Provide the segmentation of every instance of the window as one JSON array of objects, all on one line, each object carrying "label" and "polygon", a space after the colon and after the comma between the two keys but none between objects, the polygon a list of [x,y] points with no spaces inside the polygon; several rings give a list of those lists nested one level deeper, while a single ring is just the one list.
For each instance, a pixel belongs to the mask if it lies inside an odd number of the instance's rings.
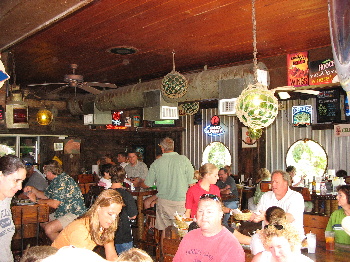
[{"label": "window", "polygon": [[206,163],[211,163],[215,165],[219,168],[221,168],[225,166],[226,165],[231,165],[231,155],[229,151],[223,143],[219,142],[211,142],[205,149],[203,153],[203,160],[202,165]]},{"label": "window", "polygon": [[327,155],[324,149],[320,144],[313,140],[307,139],[297,141],[291,145],[287,152],[286,159],[286,166],[294,166],[296,169],[296,179],[301,178],[301,176],[306,175],[305,179],[311,182],[314,176],[318,178],[322,177],[326,171],[328,163]]}]

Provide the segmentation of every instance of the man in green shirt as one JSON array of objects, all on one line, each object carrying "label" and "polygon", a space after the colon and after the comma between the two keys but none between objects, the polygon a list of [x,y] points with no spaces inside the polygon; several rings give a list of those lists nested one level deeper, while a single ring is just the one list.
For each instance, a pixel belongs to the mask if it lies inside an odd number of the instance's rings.
[{"label": "man in green shirt", "polygon": [[162,230],[171,225],[174,218],[174,213],[184,214],[185,210],[185,204],[186,194],[188,187],[196,182],[194,178],[194,169],[191,163],[187,157],[174,152],[174,140],[166,136],[160,144],[161,149],[163,153],[161,158],[154,161],[151,165],[145,181],[145,184],[150,187],[156,184],[158,193],[158,198],[156,208],[156,222],[155,226],[158,230]]}]

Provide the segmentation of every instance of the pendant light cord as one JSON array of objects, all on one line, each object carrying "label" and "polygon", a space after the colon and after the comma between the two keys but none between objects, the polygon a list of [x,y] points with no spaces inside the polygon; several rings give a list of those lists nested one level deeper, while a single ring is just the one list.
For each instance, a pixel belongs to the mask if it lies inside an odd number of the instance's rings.
[{"label": "pendant light cord", "polygon": [[172,51],[173,57],[173,70],[175,73],[175,51],[174,50]]},{"label": "pendant light cord", "polygon": [[257,48],[256,31],[256,25],[255,8],[255,0],[252,0],[252,15],[253,33],[253,62],[254,68],[253,66],[254,75],[254,79],[256,83],[258,82],[257,78],[257,68],[258,70],[257,61]]}]

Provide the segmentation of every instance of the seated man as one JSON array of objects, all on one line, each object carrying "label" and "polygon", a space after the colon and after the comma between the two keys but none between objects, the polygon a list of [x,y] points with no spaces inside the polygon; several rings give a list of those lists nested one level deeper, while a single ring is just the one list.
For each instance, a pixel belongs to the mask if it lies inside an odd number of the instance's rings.
[{"label": "seated man", "polygon": [[27,181],[24,182],[24,187],[27,186],[32,186],[36,188],[41,191],[43,191],[48,187],[48,183],[46,179],[44,174],[41,173],[38,169],[34,167],[34,158],[30,156],[27,156],[22,158],[23,162],[25,163],[27,174]]},{"label": "seated man", "polygon": [[[232,194],[233,196],[230,200],[226,201],[223,202],[224,206],[230,209],[237,209],[238,207],[238,192],[234,178],[229,175],[229,171],[225,168],[220,168],[218,173],[219,179],[216,184],[219,188],[221,194]],[[223,219],[223,223],[224,225],[228,225],[228,220],[230,216],[230,213],[226,213]]]},{"label": "seated man", "polygon": [[135,151],[136,152],[129,152],[128,155],[128,159],[129,163],[124,168],[126,172],[128,180],[132,182],[135,187],[142,187],[146,188],[148,187],[144,184],[144,180],[145,180],[148,173],[148,169],[146,164],[143,162],[138,160],[139,154],[139,153]]},{"label": "seated man", "polygon": [[124,167],[128,164],[127,161],[127,154],[124,152],[119,152],[117,155],[117,159],[118,163],[121,167],[126,168]]},{"label": "seated man", "polygon": [[[265,193],[261,198],[258,204],[257,209],[260,213],[253,213],[250,220],[256,223],[265,220],[265,212],[268,208],[272,206],[276,206],[282,208],[286,213],[287,221],[293,225],[298,231],[302,239],[304,238],[303,218],[304,206],[304,201],[303,197],[299,192],[294,191],[289,188],[291,181],[289,174],[281,170],[277,170],[272,173],[272,190]],[[265,224],[263,221],[263,227]]]},{"label": "seated man", "polygon": [[45,191],[41,191],[34,187],[30,186],[25,186],[24,191],[28,194],[29,199],[40,204],[47,204],[56,211],[49,216],[49,222],[43,225],[46,235],[51,239],[49,240],[54,241],[60,232],[71,222],[78,217],[86,212],[84,201],[81,190],[75,181],[68,174],[64,173],[61,165],[56,160],[50,160],[44,164],[44,173],[51,182]]},{"label": "seated man", "polygon": [[199,228],[188,232],[182,240],[172,262],[201,261],[203,262],[208,261],[214,262],[219,261],[223,262],[228,261],[245,261],[245,254],[240,244],[234,235],[226,228],[222,226],[221,221],[223,215],[222,204],[220,200],[216,195],[205,194],[201,196],[198,206],[196,218]]}]

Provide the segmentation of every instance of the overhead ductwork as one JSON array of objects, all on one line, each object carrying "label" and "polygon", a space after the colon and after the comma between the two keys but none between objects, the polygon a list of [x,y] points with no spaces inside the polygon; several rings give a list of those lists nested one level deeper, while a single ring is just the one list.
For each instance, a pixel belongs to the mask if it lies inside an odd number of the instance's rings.
[{"label": "overhead ductwork", "polygon": [[[253,64],[246,64],[230,67],[203,71],[199,73],[194,73],[185,75],[188,81],[188,91],[183,97],[174,99],[163,97],[166,102],[171,103],[176,103],[196,101],[201,101],[217,99],[237,97],[244,88],[254,82],[254,68]],[[144,108],[144,92],[161,89],[162,79],[121,87],[117,89],[105,91],[95,97],[94,102],[97,109],[103,111],[138,108]],[[93,108],[93,106],[84,104],[91,103],[91,99],[87,99],[82,97],[77,97],[68,101],[68,107],[73,115],[88,114],[94,112],[87,112],[85,109]],[[258,65],[258,69],[267,71],[267,78],[269,81],[269,75],[266,65],[260,62]],[[228,87],[227,82],[233,84]],[[232,92],[228,89],[232,87]],[[231,81],[224,81],[226,80],[233,80]]]}]

